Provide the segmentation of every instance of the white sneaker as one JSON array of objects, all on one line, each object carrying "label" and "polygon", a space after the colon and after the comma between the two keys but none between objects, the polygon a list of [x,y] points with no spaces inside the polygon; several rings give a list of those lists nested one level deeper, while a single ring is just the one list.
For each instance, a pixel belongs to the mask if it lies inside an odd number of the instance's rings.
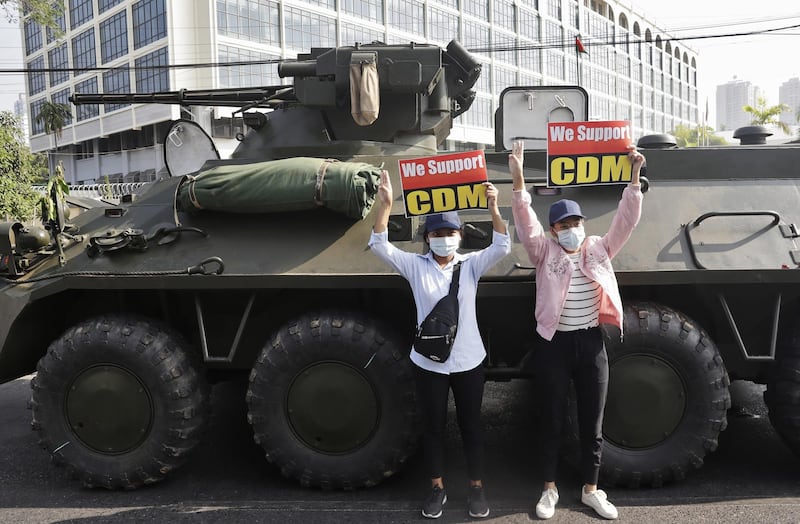
[{"label": "white sneaker", "polygon": [[543,491],[540,499],[536,506],[536,515],[542,519],[549,519],[554,516],[555,507],[559,499],[558,490],[549,488]]},{"label": "white sneaker", "polygon": [[618,518],[618,512],[615,506],[607,500],[607,494],[602,490],[598,489],[587,493],[582,489],[581,499],[582,503],[592,508],[602,517],[606,519],[613,520]]}]

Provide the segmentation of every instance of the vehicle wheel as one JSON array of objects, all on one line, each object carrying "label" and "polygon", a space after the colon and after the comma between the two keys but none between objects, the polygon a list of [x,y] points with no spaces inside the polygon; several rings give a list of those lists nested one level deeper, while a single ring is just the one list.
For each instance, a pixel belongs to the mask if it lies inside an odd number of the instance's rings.
[{"label": "vehicle wheel", "polygon": [[32,427],[38,432],[41,446],[48,451],[56,464],[66,466],[69,472],[86,486],[113,489],[130,489],[162,480],[168,473],[183,463],[189,452],[197,445],[208,418],[209,388],[200,370],[199,358],[189,353],[181,336],[153,320],[136,317],[106,315],[83,322],[69,329],[50,345],[46,354],[38,363],[37,374],[31,382]]},{"label": "vehicle wheel", "polygon": [[764,396],[768,411],[771,424],[786,445],[792,450],[794,454],[800,457],[800,331],[789,338],[781,341],[781,345],[778,349]]},{"label": "vehicle wheel", "polygon": [[302,316],[284,325],[265,346],[251,372],[247,397],[249,421],[253,428],[255,441],[265,449],[267,459],[279,467],[284,476],[298,480],[304,486],[344,489],[372,486],[395,473],[417,446],[419,425],[415,407],[415,392],[408,350],[399,343],[395,335],[377,322],[357,314],[324,312]]},{"label": "vehicle wheel", "polygon": [[[624,342],[610,337],[606,340],[610,373],[609,387],[603,429],[605,441],[600,475],[604,482],[631,487],[648,486],[659,487],[666,482],[683,479],[689,470],[701,467],[706,454],[716,449],[719,433],[727,427],[726,411],[730,407],[729,378],[716,346],[704,330],[679,312],[658,304],[642,302],[624,306]],[[569,423],[572,440],[577,439],[577,424],[571,415]]]}]

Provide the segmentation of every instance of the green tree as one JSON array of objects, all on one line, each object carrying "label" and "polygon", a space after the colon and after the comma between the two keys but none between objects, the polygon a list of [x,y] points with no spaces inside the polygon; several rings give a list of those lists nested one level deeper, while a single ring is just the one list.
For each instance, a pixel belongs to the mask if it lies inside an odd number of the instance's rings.
[{"label": "green tree", "polygon": [[59,37],[61,33],[58,19],[64,12],[64,0],[0,0],[0,8],[4,13],[7,20],[11,22],[17,21],[20,15],[25,16],[29,14],[31,19],[54,32]]},{"label": "green tree", "polygon": [[695,147],[702,143],[704,145],[722,145],[726,144],[725,139],[714,134],[714,129],[708,126],[700,126],[692,127],[683,125],[679,125],[670,132],[676,139],[678,146],[683,147]]},{"label": "green tree", "polygon": [[35,117],[35,122],[39,124],[43,124],[44,132],[48,134],[53,134],[55,141],[55,149],[58,150],[58,139],[61,137],[63,128],[66,124],[67,120],[71,117],[71,109],[68,105],[61,103],[57,103],[47,100],[42,105],[38,113]]},{"label": "green tree", "polygon": [[765,97],[759,96],[756,101],[756,106],[747,105],[743,107],[744,111],[751,114],[751,124],[756,125],[773,125],[779,127],[784,133],[789,134],[791,133],[788,125],[780,121],[780,114],[791,109],[785,104],[780,104],[768,107],[768,103]]},{"label": "green tree", "polygon": [[32,154],[25,142],[23,130],[19,121],[11,112],[3,111],[0,114],[0,216],[4,219],[12,218],[21,221],[27,221],[33,218],[38,196],[32,189],[32,185],[40,175],[37,156]]}]

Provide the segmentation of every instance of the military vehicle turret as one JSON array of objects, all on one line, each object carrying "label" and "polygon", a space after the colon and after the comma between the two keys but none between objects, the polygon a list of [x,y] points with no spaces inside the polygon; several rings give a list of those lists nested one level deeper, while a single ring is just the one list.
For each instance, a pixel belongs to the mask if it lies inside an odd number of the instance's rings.
[{"label": "military vehicle turret", "polygon": [[[32,372],[32,422],[46,451],[89,486],[131,488],[159,481],[180,465],[200,440],[209,415],[209,384],[235,375],[248,376],[248,418],[269,462],[305,486],[348,489],[374,485],[398,470],[416,448],[418,419],[408,356],[416,319],[408,284],[372,255],[366,245],[372,225],[369,182],[363,189],[365,218],[334,212],[322,205],[282,212],[191,210],[179,203],[181,191],[199,170],[300,157],[356,162],[387,169],[399,188],[398,159],[435,155],[459,114],[469,109],[481,65],[454,41],[445,49],[430,45],[372,45],[316,50],[278,68],[293,86],[145,94],[74,94],[74,103],[163,103],[241,107],[247,130],[230,159],[220,160],[210,139],[194,122],[176,121],[165,139],[166,163],[172,177],[145,185],[116,204],[102,202],[74,217],[64,212],[69,199],[52,192],[57,215],[39,228],[12,222],[0,226],[0,380],[8,381]],[[624,338],[608,333],[611,380],[605,426],[604,481],[629,486],[655,486],[682,478],[716,448],[730,405],[731,378],[766,383],[770,420],[794,453],[800,453],[800,337],[795,319],[800,301],[800,252],[797,247],[800,145],[747,145],[680,149],[659,137],[643,137],[649,180],[641,223],[615,262],[625,306]],[[622,189],[616,186],[570,188],[559,192],[545,186],[545,153],[539,149],[547,119],[588,120],[589,99],[578,86],[510,88],[502,93],[496,117],[496,152],[485,151],[490,180],[500,187],[502,213],[512,222],[506,151],[514,139],[526,138],[526,179],[538,210],[564,195],[582,202],[589,234],[607,230]],[[486,364],[488,380],[537,379],[528,362],[532,348],[535,272],[516,238],[511,253],[480,281],[477,312],[488,353]],[[389,238],[403,249],[422,252],[421,218],[405,216],[401,198],[393,206]],[[465,233],[462,250],[478,249],[489,243],[491,224],[484,210],[462,211]],[[376,89],[350,89],[366,75]]]}]

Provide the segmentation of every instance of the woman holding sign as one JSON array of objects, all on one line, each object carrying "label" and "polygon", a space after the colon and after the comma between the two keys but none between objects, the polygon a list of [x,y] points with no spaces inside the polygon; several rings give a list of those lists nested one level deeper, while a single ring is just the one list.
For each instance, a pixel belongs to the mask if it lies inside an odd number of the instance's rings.
[{"label": "woman holding sign", "polygon": [[642,201],[639,177],[645,158],[631,146],[628,155],[632,170],[631,183],[625,188],[609,231],[603,236],[584,236],[584,217],[578,203],[570,200],[558,200],[549,209],[547,230],[542,226],[531,206],[531,198],[523,177],[523,142],[516,141],[509,156],[509,167],[513,181],[512,209],[518,235],[536,269],[536,297],[535,316],[539,338],[534,363],[538,373],[537,382],[543,407],[539,429],[541,438],[538,452],[544,483],[542,495],[536,507],[538,518],[548,519],[553,516],[559,497],[555,481],[561,431],[564,421],[570,380],[574,382],[577,400],[581,455],[580,469],[584,484],[580,500],[606,519],[617,519],[617,509],[607,499],[605,492],[597,488],[603,440],[602,423],[608,385],[608,360],[599,323],[610,323],[622,329],[622,303],[611,261],[627,241],[640,218]]},{"label": "woman holding sign", "polygon": [[463,254],[457,252],[461,238],[461,225],[457,213],[451,212],[426,216],[424,239],[431,249],[425,254],[410,253],[395,248],[388,240],[387,227],[393,200],[393,189],[387,172],[383,170],[378,191],[379,208],[369,244],[373,252],[409,281],[416,305],[418,327],[440,299],[448,294],[455,266],[459,266],[458,295],[458,329],[450,354],[443,362],[433,361],[412,349],[410,358],[414,365],[417,401],[424,423],[423,447],[431,480],[430,491],[421,513],[428,518],[439,518],[447,500],[443,480],[443,437],[446,421],[449,390],[453,391],[458,423],[463,441],[470,481],[468,504],[470,516],[481,518],[490,515],[482,484],[484,455],[483,432],[480,416],[484,384],[483,361],[486,354],[478,328],[475,301],[478,279],[511,250],[505,222],[500,215],[497,202],[498,191],[490,182],[484,182],[494,232],[491,246],[479,251]]}]

